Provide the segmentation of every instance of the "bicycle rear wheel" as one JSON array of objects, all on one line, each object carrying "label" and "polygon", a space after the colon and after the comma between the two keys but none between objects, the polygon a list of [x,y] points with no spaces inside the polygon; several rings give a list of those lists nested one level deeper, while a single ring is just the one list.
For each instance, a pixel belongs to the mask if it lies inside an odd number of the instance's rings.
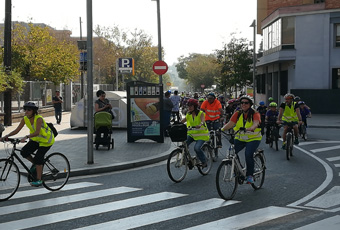
[{"label": "bicycle rear wheel", "polygon": [[307,141],[307,133],[306,126],[303,124],[301,128],[302,132],[302,136],[305,141]]},{"label": "bicycle rear wheel", "polygon": [[212,167],[213,155],[212,157],[213,151],[213,150],[210,145],[206,144],[205,143],[202,147],[202,149],[204,153],[206,159],[207,167],[203,168],[200,166],[198,167],[198,171],[203,175],[207,175],[210,171]]},{"label": "bicycle rear wheel", "polygon": [[254,179],[254,183],[250,185],[256,190],[261,188],[264,182],[265,176],[265,162],[262,156],[257,152],[254,156],[254,173],[253,177]]},{"label": "bicycle rear wheel", "polygon": [[273,134],[273,140],[274,140],[276,152],[277,151],[279,150],[278,143],[279,135],[279,131],[275,128],[274,127]]},{"label": "bicycle rear wheel", "polygon": [[290,160],[291,154],[292,156],[291,150],[292,152],[292,144],[293,146],[292,139],[293,139],[292,134],[291,132],[288,132],[286,136],[286,156],[287,160]]},{"label": "bicycle rear wheel", "polygon": [[12,160],[8,159],[0,159],[0,201],[4,201],[7,200],[13,196],[17,190],[19,186],[20,182],[20,173],[17,165]]},{"label": "bicycle rear wheel", "polygon": [[222,161],[217,170],[216,177],[216,186],[218,193],[221,198],[225,200],[229,200],[233,198],[235,196],[238,185],[238,178],[237,173],[235,167],[233,170],[232,165],[232,161],[230,160],[225,160],[223,161]]},{"label": "bicycle rear wheel", "polygon": [[43,168],[43,173],[42,178],[44,187],[49,190],[54,191],[60,190],[68,181],[70,174],[70,165],[68,160],[63,154],[59,153],[56,152],[49,155],[45,158],[45,162]]},{"label": "bicycle rear wheel", "polygon": [[187,173],[188,168],[187,164],[187,160],[181,149],[174,149],[170,154],[167,161],[167,171],[169,178],[173,181],[177,183],[182,181],[185,177]]}]

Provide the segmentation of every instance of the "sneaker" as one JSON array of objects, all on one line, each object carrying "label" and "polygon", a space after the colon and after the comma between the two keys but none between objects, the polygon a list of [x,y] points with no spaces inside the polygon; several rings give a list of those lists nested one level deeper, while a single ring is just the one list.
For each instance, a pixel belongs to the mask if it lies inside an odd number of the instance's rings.
[{"label": "sneaker", "polygon": [[295,138],[294,144],[297,145],[299,144],[299,142],[298,138]]},{"label": "sneaker", "polygon": [[254,183],[253,176],[247,176],[247,180],[246,178],[247,184],[253,184]]},{"label": "sneaker", "polygon": [[41,180],[36,180],[38,181],[34,181],[30,183],[32,185],[30,186],[38,187],[42,185],[43,181]]},{"label": "sneaker", "polygon": [[282,145],[282,149],[285,150],[286,148],[286,143],[283,143]]},{"label": "sneaker", "polygon": [[222,148],[222,145],[217,145],[217,148]]}]

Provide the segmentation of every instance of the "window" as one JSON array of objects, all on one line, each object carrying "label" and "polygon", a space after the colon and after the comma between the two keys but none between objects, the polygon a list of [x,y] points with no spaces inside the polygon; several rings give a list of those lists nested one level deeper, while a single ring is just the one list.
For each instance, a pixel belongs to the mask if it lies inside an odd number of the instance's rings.
[{"label": "window", "polygon": [[282,45],[283,49],[288,48],[292,49],[293,47],[294,49],[295,39],[295,17],[284,17],[286,18],[282,18]]},{"label": "window", "polygon": [[264,42],[263,40],[264,45],[263,46],[263,50],[266,51],[279,46],[281,45],[281,19],[279,19],[264,29],[263,32]]},{"label": "window", "polygon": [[335,35],[336,33],[335,45],[336,47],[340,47],[340,24],[335,24]]},{"label": "window", "polygon": [[265,74],[261,74],[263,75],[257,75],[256,78],[256,92],[259,94],[265,94],[265,89],[266,83],[265,78],[266,80]]},{"label": "window", "polygon": [[336,68],[332,69],[332,89],[340,89],[340,70],[339,68]]},{"label": "window", "polygon": [[281,95],[285,95],[288,91],[288,71],[281,71],[280,74],[280,93]]}]

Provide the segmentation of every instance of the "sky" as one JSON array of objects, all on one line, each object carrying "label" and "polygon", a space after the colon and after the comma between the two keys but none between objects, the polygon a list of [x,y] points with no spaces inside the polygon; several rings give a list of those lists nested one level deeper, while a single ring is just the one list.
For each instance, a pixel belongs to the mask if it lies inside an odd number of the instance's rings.
[{"label": "sky", "polygon": [[[238,36],[246,38],[251,42],[253,39],[253,30],[250,26],[256,17],[256,0],[160,0],[161,30],[161,43],[165,51],[165,56],[164,60],[168,65],[172,65],[182,55],[187,56],[191,53],[196,53],[207,54],[214,53],[214,50],[223,48],[223,45],[229,42],[231,37],[230,34],[236,32]],[[87,29],[87,17],[86,8],[87,0],[12,0],[12,21],[18,21],[40,23],[44,23],[56,29],[67,29],[72,31],[72,36],[80,37],[80,16],[82,21],[82,35],[86,37]],[[157,2],[150,0],[92,0],[93,13],[93,28],[97,25],[108,27],[112,27],[116,25],[121,29],[134,31],[134,29],[143,30],[152,37],[153,45],[158,46],[157,7]],[[5,0],[0,0],[0,20],[4,24],[5,12]],[[260,39],[257,37],[257,45]]]}]

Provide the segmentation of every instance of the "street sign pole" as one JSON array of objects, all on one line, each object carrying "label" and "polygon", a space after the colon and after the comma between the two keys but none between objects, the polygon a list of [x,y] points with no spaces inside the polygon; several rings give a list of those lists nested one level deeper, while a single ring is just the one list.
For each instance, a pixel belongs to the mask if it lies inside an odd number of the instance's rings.
[{"label": "street sign pole", "polygon": [[87,80],[87,112],[88,110],[87,117],[87,131],[88,141],[87,145],[88,151],[88,159],[87,164],[93,164],[94,162],[93,151],[93,132],[94,130],[93,113],[93,61],[92,37],[93,30],[92,19],[92,0],[87,0],[87,48],[88,54],[87,52],[88,57]]},{"label": "street sign pole", "polygon": [[119,68],[119,63],[118,65],[119,59],[117,59],[116,62],[116,91],[118,91],[118,83],[120,82],[118,82]]}]

